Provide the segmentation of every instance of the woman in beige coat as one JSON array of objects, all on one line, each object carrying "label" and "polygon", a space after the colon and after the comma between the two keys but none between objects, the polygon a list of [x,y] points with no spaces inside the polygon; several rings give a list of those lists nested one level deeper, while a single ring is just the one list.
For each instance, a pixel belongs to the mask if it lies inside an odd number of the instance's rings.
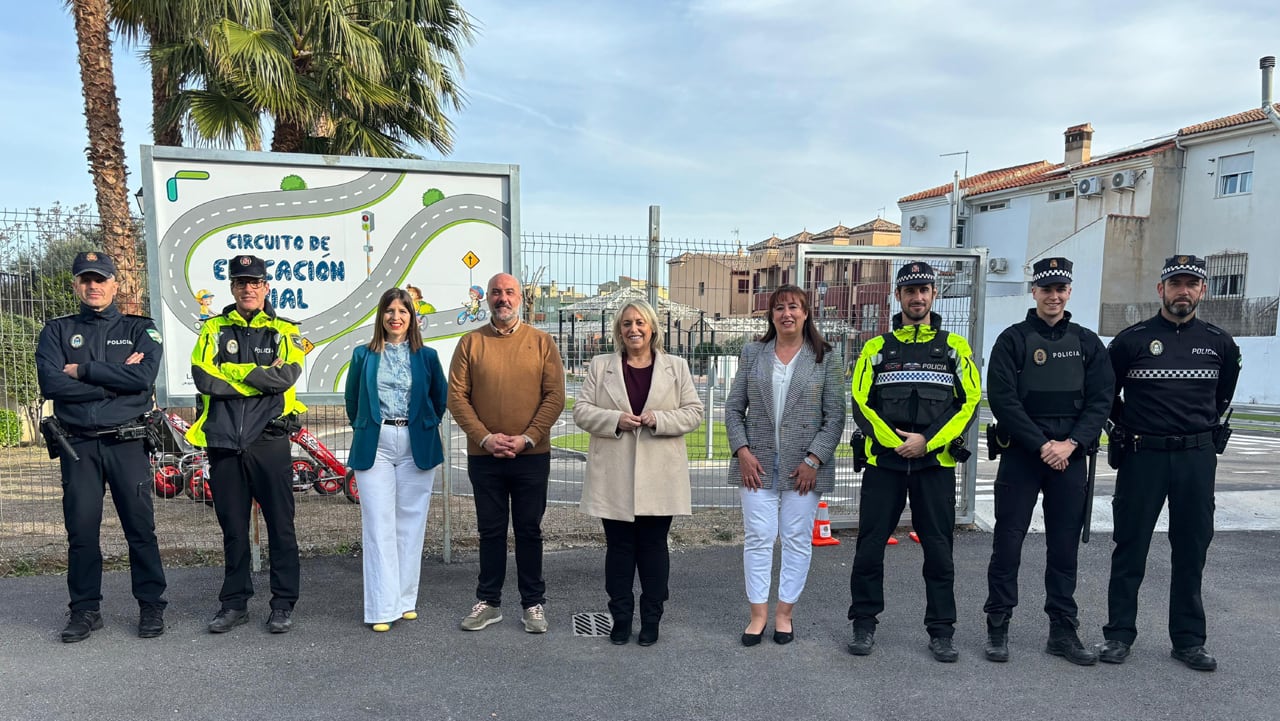
[{"label": "woman in beige coat", "polygon": [[638,571],[641,586],[639,644],[646,647],[656,642],[663,604],[668,597],[669,556],[667,538],[673,516],[691,514],[691,493],[684,435],[699,426],[704,409],[685,360],[663,353],[661,332],[653,307],[641,300],[626,304],[614,319],[613,338],[618,352],[596,356],[591,362],[573,409],[574,423],[591,435],[580,511],[601,518],[606,536],[605,581],[613,623],[610,641],[619,646],[629,641],[635,602],[632,585]]}]

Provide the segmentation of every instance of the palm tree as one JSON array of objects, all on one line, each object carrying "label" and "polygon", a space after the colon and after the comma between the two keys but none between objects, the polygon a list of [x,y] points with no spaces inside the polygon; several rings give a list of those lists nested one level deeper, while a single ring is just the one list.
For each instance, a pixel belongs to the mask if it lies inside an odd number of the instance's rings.
[{"label": "palm tree", "polygon": [[118,99],[116,95],[109,28],[109,9],[107,0],[67,0],[74,17],[88,134],[87,153],[103,232],[103,249],[118,261],[119,285],[118,303],[123,310],[137,312],[140,308],[139,269],[130,261],[137,257],[135,240],[136,232],[130,212],[127,174]]},{"label": "palm tree", "polygon": [[110,0],[110,9],[114,26],[126,42],[136,45],[148,44],[148,51],[141,53],[151,67],[153,141],[156,145],[181,146],[183,137],[180,120],[172,116],[169,109],[180,90],[179,81],[181,70],[166,62],[157,62],[150,50],[156,47],[179,45],[190,33],[198,18],[213,13],[216,2],[198,2],[194,0]]},{"label": "palm tree", "polygon": [[[163,64],[182,86],[166,117],[183,119],[196,137],[218,144],[260,148],[263,115],[274,121],[272,151],[408,157],[412,143],[430,144],[444,154],[452,148],[453,130],[447,111],[461,109],[465,99],[455,77],[462,67],[461,48],[473,39],[471,19],[454,0],[222,0],[218,14],[192,12],[193,31],[152,47],[153,69]],[[159,0],[114,0],[119,3],[167,5]]]}]

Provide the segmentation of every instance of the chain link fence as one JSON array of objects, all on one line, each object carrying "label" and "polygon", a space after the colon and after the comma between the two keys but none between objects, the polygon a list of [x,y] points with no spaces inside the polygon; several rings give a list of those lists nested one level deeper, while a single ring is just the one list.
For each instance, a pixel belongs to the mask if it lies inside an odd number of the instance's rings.
[{"label": "chain link fence", "polygon": [[[588,438],[573,425],[572,409],[587,362],[596,354],[614,351],[610,331],[615,314],[629,299],[654,297],[666,349],[688,360],[707,409],[705,425],[688,436],[694,515],[676,519],[671,533],[674,545],[741,540],[741,522],[737,487],[729,484],[723,407],[743,345],[764,332],[767,296],[779,285],[800,281],[808,288],[819,326],[850,369],[863,340],[888,329],[890,261],[827,260],[806,267],[804,278],[795,278],[795,252],[754,253],[737,242],[624,236],[526,234],[520,238],[517,273],[525,285],[524,320],[550,333],[560,346],[566,369],[568,406],[556,426],[544,535],[550,548],[592,544],[603,540],[599,520],[578,513]],[[58,467],[32,433],[41,414],[34,364],[35,343],[45,320],[79,309],[71,288],[70,262],[78,251],[102,248],[98,221],[87,209],[54,207],[48,210],[0,211],[0,485],[0,574],[56,566],[66,554]],[[153,494],[157,532],[167,564],[218,562],[221,558],[221,536],[212,507],[200,498],[199,458],[182,447],[174,431],[175,447],[153,459],[152,476],[139,480],[137,492]],[[324,463],[324,452],[294,443],[298,539],[304,550],[315,554],[357,550],[361,536],[359,510]],[[444,425],[447,463],[437,482],[427,529],[426,553],[446,558],[476,549],[474,512],[466,470],[465,437],[454,423]],[[304,420],[310,433],[340,462],[345,462],[351,434],[342,407],[312,405]],[[838,456],[836,491],[827,495],[833,518],[855,518],[860,475],[853,472],[846,441],[853,425],[848,421]],[[106,503],[101,544],[108,556],[123,557],[127,549],[111,504]],[[117,261],[146,279],[144,251]],[[176,419],[194,420],[195,408],[170,408]]]}]

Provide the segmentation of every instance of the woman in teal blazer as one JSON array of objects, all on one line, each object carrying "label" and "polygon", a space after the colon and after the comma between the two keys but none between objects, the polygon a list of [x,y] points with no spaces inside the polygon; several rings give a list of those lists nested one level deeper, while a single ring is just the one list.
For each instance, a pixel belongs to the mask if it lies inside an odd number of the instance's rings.
[{"label": "woman in teal blazer", "polygon": [[435,474],[443,459],[439,424],[446,402],[446,378],[435,350],[423,344],[412,299],[406,291],[394,287],[384,293],[379,302],[372,342],[355,349],[346,377],[345,404],[354,433],[347,466],[355,471],[361,502],[364,584],[364,621],[376,631],[387,631],[396,619],[416,620],[416,606],[425,530]]}]

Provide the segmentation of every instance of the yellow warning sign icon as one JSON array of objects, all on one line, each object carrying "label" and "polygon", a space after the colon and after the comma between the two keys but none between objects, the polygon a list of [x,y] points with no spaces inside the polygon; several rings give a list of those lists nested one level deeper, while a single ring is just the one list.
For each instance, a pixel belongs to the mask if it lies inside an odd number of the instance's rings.
[{"label": "yellow warning sign icon", "polygon": [[473,269],[481,261],[474,253],[469,251],[462,259],[463,263],[470,269]]},{"label": "yellow warning sign icon", "polygon": [[310,353],[315,347],[313,343],[306,338],[302,338],[301,341],[302,349],[305,355]]}]

